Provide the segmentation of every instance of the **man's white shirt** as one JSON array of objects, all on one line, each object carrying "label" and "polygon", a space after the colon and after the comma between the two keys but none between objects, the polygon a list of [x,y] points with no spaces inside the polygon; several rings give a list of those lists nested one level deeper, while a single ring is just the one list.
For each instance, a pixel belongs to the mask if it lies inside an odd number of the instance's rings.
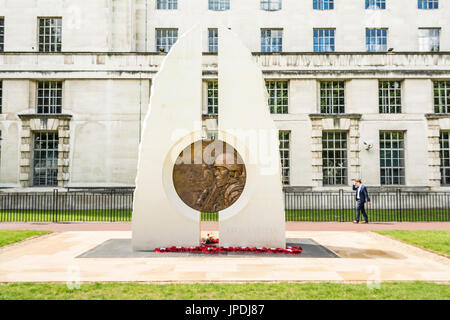
[{"label": "man's white shirt", "polygon": [[358,201],[360,198],[360,193],[362,185],[361,184],[358,188],[357,197]]}]

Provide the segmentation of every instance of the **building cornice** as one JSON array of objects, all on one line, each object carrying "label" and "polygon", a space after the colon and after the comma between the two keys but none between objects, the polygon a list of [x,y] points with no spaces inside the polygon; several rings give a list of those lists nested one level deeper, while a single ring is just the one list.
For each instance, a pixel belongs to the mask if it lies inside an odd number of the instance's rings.
[{"label": "building cornice", "polygon": [[24,120],[33,119],[53,119],[70,120],[72,117],[72,115],[68,114],[19,114],[17,115],[20,119]]},{"label": "building cornice", "polygon": [[425,118],[429,120],[435,119],[439,119],[450,118],[450,113],[428,113],[430,114],[425,114]]},{"label": "building cornice", "polygon": [[314,113],[316,114],[309,114],[310,119],[312,120],[331,119],[353,119],[360,120],[362,116],[362,114],[351,113],[337,114],[320,114]]}]

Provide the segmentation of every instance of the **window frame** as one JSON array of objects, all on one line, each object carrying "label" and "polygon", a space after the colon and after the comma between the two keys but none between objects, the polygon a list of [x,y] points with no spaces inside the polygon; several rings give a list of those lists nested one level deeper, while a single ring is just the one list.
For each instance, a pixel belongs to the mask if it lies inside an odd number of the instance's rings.
[{"label": "window frame", "polygon": [[[323,130],[321,142],[322,144],[322,186],[344,186],[348,185],[349,177],[348,178],[349,170],[349,163],[348,159],[349,151],[349,136],[348,131],[338,130]],[[326,160],[334,162],[332,166],[325,165]],[[337,164],[339,160],[342,160],[344,164],[340,168]],[[330,175],[326,175],[325,172],[330,171],[334,173]],[[323,156],[326,154],[330,154],[331,151],[333,157]],[[332,142],[333,147],[328,147],[328,142]],[[336,174],[340,170],[345,174],[338,175]],[[337,141],[340,143],[340,147],[336,147]],[[327,139],[331,133],[332,139]],[[342,147],[342,142],[345,142],[345,147]],[[336,138],[339,133],[339,139]],[[339,157],[335,156],[339,153]],[[326,147],[323,146],[326,142]]]},{"label": "window frame", "polygon": [[156,5],[155,3],[156,8],[154,9],[159,10],[178,10],[178,0],[156,0]]},{"label": "window frame", "polygon": [[[59,135],[57,131],[34,131],[32,137],[32,157],[31,180],[31,185],[34,187],[53,187],[58,186],[58,175],[59,167],[58,169],[59,146]],[[40,153],[45,152],[46,155],[45,160],[47,164],[49,160],[48,156],[48,152],[56,152],[57,156],[56,159],[52,158],[53,163],[56,161],[56,166],[49,168],[46,166],[42,168],[46,173],[45,181],[48,182],[47,172],[50,170],[56,170],[56,174],[52,184],[44,183],[46,184],[36,183],[36,169],[41,169],[36,167],[36,152],[39,151]],[[56,142],[56,148],[50,149],[48,147],[36,149],[36,136],[44,134],[48,137],[49,134],[51,134],[56,138],[51,141]],[[39,157],[39,160],[44,160],[44,158]]]},{"label": "window frame", "polygon": [[[439,0],[418,0],[417,4],[417,8],[420,10],[435,10],[439,9]],[[432,4],[433,4],[431,7],[429,6]]]},{"label": "window frame", "polygon": [[313,6],[313,10],[318,10],[323,11],[334,10],[335,8],[334,4],[335,6],[334,0],[313,0],[312,2]]},{"label": "window frame", "polygon": [[4,52],[4,48],[5,32],[5,18],[4,16],[0,16],[0,52]]},{"label": "window frame", "polygon": [[[347,82],[348,81],[339,79],[339,80],[332,79],[332,80],[325,80],[320,79],[322,80],[318,80],[319,85],[318,86],[318,110],[319,114],[329,114],[333,115],[340,114],[345,114],[346,108],[346,90]],[[331,107],[329,106],[325,105],[324,107],[322,104],[321,98],[322,92],[322,83],[330,83],[334,84],[336,82],[342,82],[343,84],[343,89],[342,87],[343,95],[343,103],[342,107],[344,111],[335,113],[336,112],[323,112],[324,108],[330,108]],[[336,107],[333,102],[331,108],[340,107],[339,103]],[[336,89],[341,90],[341,87]],[[326,89],[330,89],[328,88],[323,88]],[[339,95],[338,98],[340,98]],[[330,88],[333,89],[335,88]]]},{"label": "window frame", "polygon": [[[36,114],[48,115],[57,114],[62,114],[63,104],[64,80],[49,80],[39,79],[36,83],[36,104],[35,102],[36,107],[35,110]],[[59,98],[50,95],[46,98],[48,98],[49,103],[40,105],[39,99],[41,98],[39,94],[40,94],[40,90],[44,90],[46,89],[50,89],[47,91],[51,92],[51,89],[56,89],[56,91],[60,91],[60,95],[61,103],[60,105],[54,104],[56,105],[51,105],[51,99]],[[40,88],[39,85],[46,83],[52,83],[60,84],[60,88],[44,88]],[[49,112],[38,112],[40,108],[48,108]],[[50,112],[50,111],[55,109],[56,107],[56,112]],[[42,96],[43,99],[47,97],[43,96]]]},{"label": "window frame", "polygon": [[[331,28],[322,27],[318,28],[313,28],[313,52],[317,53],[324,52],[336,52],[336,28]],[[320,39],[330,39],[329,48],[330,46],[331,50],[324,50],[321,48],[326,48],[324,44],[320,45]],[[324,35],[322,36],[318,35],[317,40],[317,45],[316,42],[316,32],[320,32],[323,31]],[[331,32],[333,33],[332,37],[331,35],[327,37],[325,34],[326,31]]]},{"label": "window frame", "polygon": [[[419,46],[418,51],[421,52],[440,52],[441,42],[441,28],[439,27],[419,27],[418,30],[418,38]],[[423,31],[421,30],[436,31],[437,29],[437,38],[438,42],[437,46],[437,50],[433,50],[433,47],[430,48],[432,49],[423,50],[421,46],[422,45],[421,40],[422,39],[424,39],[424,37],[421,37],[420,31]],[[427,39],[434,39],[429,37],[428,37]]]},{"label": "window frame", "polygon": [[282,10],[282,0],[260,0],[260,9],[266,11],[277,11]]},{"label": "window frame", "polygon": [[[450,80],[433,80],[433,87],[432,85],[433,91],[433,113],[438,114],[450,114]],[[436,97],[436,90],[440,91],[438,92],[440,93],[443,89],[444,93],[443,95],[439,94]],[[440,84],[444,84],[444,87],[435,87]],[[443,98],[444,102],[442,104],[441,102]],[[439,101],[439,103],[435,102]]]},{"label": "window frame", "polygon": [[[289,114],[289,110],[290,84],[289,80],[281,79],[265,79],[265,83],[268,96],[268,102],[269,110],[270,114]],[[278,91],[282,92],[285,90],[286,92],[286,97],[280,96],[280,99],[287,99],[287,104],[281,103],[279,106],[277,102],[271,105],[270,100],[272,99],[277,100],[276,94]],[[278,88],[277,84],[279,83],[287,84],[285,89],[284,87]],[[275,88],[270,88],[270,84],[274,84]],[[272,92],[275,93],[274,97],[271,96]],[[281,108],[281,112],[278,112],[278,108]]]},{"label": "window frame", "polygon": [[[365,28],[366,34],[366,51],[369,52],[387,52],[389,47],[388,44],[389,33],[389,29],[386,27],[381,27],[379,28]],[[376,31],[374,32],[376,33],[374,38],[375,40],[380,39],[385,39],[385,43],[384,44],[382,43],[381,45],[377,43],[373,44],[369,43],[369,39],[373,39],[368,33],[372,31]],[[385,46],[381,48],[383,49],[378,49],[372,50],[370,49],[372,44],[373,45],[377,48],[377,46]],[[377,31],[385,32],[385,35],[381,34],[379,38],[377,34],[379,32]]]},{"label": "window frame", "polygon": [[225,11],[230,10],[231,6],[230,0],[208,0],[208,10],[215,11]]},{"label": "window frame", "polygon": [[[291,130],[279,130],[278,134],[279,138],[279,144],[280,160],[281,172],[282,186],[291,186],[291,181],[290,177],[291,175],[291,141],[292,143],[291,134]],[[283,156],[286,151],[288,156],[287,159]],[[287,134],[287,139],[285,139],[286,136],[282,136]],[[286,167],[286,160],[288,164]],[[285,145],[287,142],[287,148]],[[286,173],[287,170],[287,175]]]},{"label": "window frame", "polygon": [[[38,30],[37,35],[37,51],[43,53],[52,53],[56,52],[57,53],[62,52],[63,38],[63,23],[62,19],[64,19],[60,16],[38,16],[37,19],[37,26]],[[40,40],[42,36],[43,38],[47,37],[45,32],[43,36],[41,33],[41,20],[47,20],[51,19],[60,20],[60,25],[56,27],[60,29],[60,42],[52,43],[49,44],[44,41],[42,44]],[[49,45],[52,47],[56,46],[56,50],[45,50],[46,45],[47,46]],[[43,46],[44,48],[43,50],[41,50],[41,46]],[[45,25],[44,28],[48,28]],[[59,46],[59,51],[58,48],[58,44]],[[52,26],[48,27],[49,28]]]},{"label": "window frame", "polygon": [[[209,115],[218,115],[219,102],[219,98],[218,79],[210,79],[206,81],[206,114]],[[211,105],[209,104],[210,99],[211,99],[216,102]],[[212,83],[214,86],[213,88],[209,88]],[[210,97],[210,91],[212,92],[212,96]],[[212,112],[209,111],[212,110]]]},{"label": "window frame", "polygon": [[[448,130],[440,130],[439,142],[440,150],[439,148],[440,162],[440,167],[441,181],[440,179],[441,186],[450,186],[450,131]],[[447,145],[448,146],[444,147],[443,148],[444,134],[446,135],[445,141]],[[449,165],[445,165],[445,162],[449,163],[447,164]],[[444,173],[448,171],[448,175]],[[444,152],[446,156],[444,158]]]},{"label": "window frame", "polygon": [[[284,29],[282,28],[261,28],[260,31],[260,40],[261,46],[260,48],[262,53],[278,53],[283,52],[283,45]],[[268,32],[266,31],[270,31],[271,36],[270,37],[270,44],[266,44],[267,41],[264,41],[264,46],[263,43],[263,39],[267,39],[263,37],[263,32]],[[279,46],[279,50],[274,50],[274,48],[278,48],[278,45],[274,45],[273,42],[274,39],[281,39],[281,43]],[[276,31],[280,32],[281,36],[277,38],[272,37],[272,32],[273,32]],[[263,49],[265,48],[270,48],[270,50],[268,51]]]},{"label": "window frame", "polygon": [[[403,113],[403,103],[404,99],[403,94],[403,85],[404,85],[402,80],[384,79],[380,79],[378,82],[378,86],[379,114],[399,114]],[[400,104],[395,103],[391,104],[391,95],[389,94],[383,97],[382,95],[382,91],[386,91],[390,93],[393,90],[399,90],[400,94],[398,95],[394,94],[394,99],[400,99]],[[390,85],[394,83],[399,83],[399,88],[392,88]],[[389,83],[389,87],[382,88],[382,84],[386,84],[384,83]],[[384,98],[384,101],[388,100],[388,104],[383,104],[382,101]],[[392,113],[392,107],[396,111]]]},{"label": "window frame", "polygon": [[385,10],[387,9],[387,5],[386,0],[365,0],[365,9],[368,10]]},{"label": "window frame", "polygon": [[[218,32],[218,28],[208,28],[208,52],[211,53],[218,53],[218,36],[219,38]],[[211,37],[211,32],[215,32],[215,36]],[[213,43],[211,45],[211,39]],[[213,51],[212,49],[213,47]],[[215,47],[215,51],[214,49]]]},{"label": "window frame", "polygon": [[[174,44],[178,41],[178,28],[155,28],[155,48],[156,52],[161,52],[168,53],[171,49]],[[167,31],[165,32],[172,31],[176,31],[176,38],[167,36],[166,39],[167,44],[164,46],[169,46],[167,51],[166,52],[166,47],[164,47],[164,51],[161,51],[159,46],[158,44],[158,40],[161,38],[158,38],[158,32],[162,31]],[[174,43],[168,44],[168,43],[167,39],[174,39],[176,40],[172,42]]]},{"label": "window frame", "polygon": [[[402,186],[406,185],[406,130],[379,130],[379,155],[380,177],[380,186]],[[389,149],[385,148],[382,148],[382,134],[390,134],[391,138],[389,140],[391,146]],[[402,142],[402,147],[398,147],[396,148],[392,147],[394,141],[398,142]],[[386,152],[390,152],[391,156],[390,158],[386,157],[382,158],[382,151]],[[394,133],[401,135],[401,139],[393,140],[392,135]],[[399,175],[396,177],[392,174],[396,169],[399,171]],[[390,171],[391,175],[383,175],[383,170]],[[399,157],[394,157],[393,154],[396,150],[399,153]],[[386,165],[386,160],[391,160],[391,165],[389,166]],[[396,158],[398,161],[398,165],[394,167],[394,161]],[[394,183],[394,178],[398,178],[398,183]],[[383,166],[382,163],[383,159],[385,161]],[[401,159],[403,166],[400,165]],[[403,157],[400,156],[402,152]],[[389,181],[387,182],[387,178]]]}]

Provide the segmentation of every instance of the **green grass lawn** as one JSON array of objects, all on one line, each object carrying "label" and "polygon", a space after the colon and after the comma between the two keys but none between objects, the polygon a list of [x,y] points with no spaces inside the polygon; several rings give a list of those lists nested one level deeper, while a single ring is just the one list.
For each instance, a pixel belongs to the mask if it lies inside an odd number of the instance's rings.
[{"label": "green grass lawn", "polygon": [[139,299],[174,300],[183,299],[225,300],[252,299],[271,300],[277,299],[286,300],[339,300],[343,299],[358,300],[377,299],[375,300],[409,299],[413,300],[420,299],[434,300],[439,299],[450,300],[450,285],[424,282],[396,282],[394,283],[381,283],[379,289],[369,289],[365,283],[357,284],[322,283],[256,283],[234,284],[165,284],[113,283],[103,283],[81,284],[79,289],[70,290],[65,284],[42,283],[38,284],[24,283],[0,284],[0,299],[19,299],[23,300],[38,299]]},{"label": "green grass lawn", "polygon": [[450,256],[450,230],[416,230],[412,231],[406,230],[391,230],[387,231],[373,231],[380,234],[389,236],[404,242],[410,243],[417,246],[443,254]]},{"label": "green grass lawn", "polygon": [[31,237],[51,233],[51,231],[40,231],[20,230],[0,230],[0,247],[7,245],[24,240]]}]

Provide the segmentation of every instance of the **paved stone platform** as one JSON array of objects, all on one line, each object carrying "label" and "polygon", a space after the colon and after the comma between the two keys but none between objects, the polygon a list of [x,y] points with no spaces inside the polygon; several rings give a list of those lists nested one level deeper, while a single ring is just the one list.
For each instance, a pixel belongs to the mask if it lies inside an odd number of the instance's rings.
[{"label": "paved stone platform", "polygon": [[77,257],[111,239],[131,239],[131,231],[80,231],[55,233],[8,246],[0,249],[0,282],[56,282],[79,281],[84,282],[105,281],[174,282],[223,282],[246,281],[409,281],[417,280],[445,282],[450,282],[450,259],[371,232],[311,231],[290,231],[286,233],[286,238],[310,239],[336,253],[340,258],[318,258],[296,259],[285,257],[168,257],[104,258],[77,258]]},{"label": "paved stone platform", "polygon": [[196,257],[200,258],[209,257],[213,258],[226,257],[270,257],[277,258],[281,257],[296,258],[338,258],[338,256],[333,252],[311,239],[292,239],[287,239],[286,246],[302,246],[302,253],[299,255],[292,255],[268,253],[244,253],[234,252],[215,254],[188,253],[157,253],[149,251],[133,251],[132,246],[131,239],[111,239],[104,242],[98,246],[88,251],[77,257],[78,258],[136,258],[145,257],[149,258],[166,257]]}]

